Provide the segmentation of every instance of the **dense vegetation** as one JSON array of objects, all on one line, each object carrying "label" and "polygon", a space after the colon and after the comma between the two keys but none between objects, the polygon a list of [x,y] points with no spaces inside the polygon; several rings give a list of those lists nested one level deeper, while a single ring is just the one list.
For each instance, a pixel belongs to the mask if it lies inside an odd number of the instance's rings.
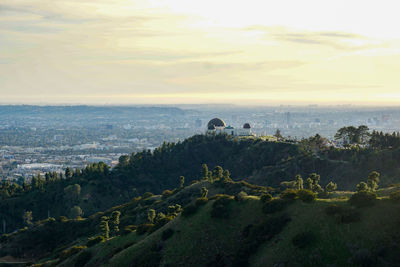
[{"label": "dense vegetation", "polygon": [[[71,218],[78,216],[88,216],[94,213],[128,201],[146,192],[160,193],[167,189],[179,187],[179,177],[184,176],[185,182],[189,183],[202,178],[201,165],[206,163],[211,170],[216,166],[222,166],[230,171],[230,177],[234,180],[243,179],[251,183],[280,188],[283,181],[290,181],[298,174],[306,180],[313,173],[317,173],[320,178],[319,184],[324,188],[331,182],[342,189],[352,189],[372,171],[376,170],[381,174],[380,183],[383,187],[399,182],[395,179],[400,176],[400,149],[395,147],[379,148],[352,146],[342,149],[325,146],[318,136],[303,140],[299,144],[285,140],[277,142],[253,138],[235,138],[223,135],[198,135],[178,143],[166,143],[152,152],[145,151],[121,157],[118,166],[111,171],[104,163],[92,164],[81,170],[66,170],[64,174],[49,173],[42,177],[34,177],[30,183],[17,184],[5,181],[0,186],[0,217],[5,220],[7,233],[26,224],[22,215],[27,211],[31,211],[34,220],[41,220],[50,217],[67,216]],[[371,139],[375,138],[373,133]]]}]

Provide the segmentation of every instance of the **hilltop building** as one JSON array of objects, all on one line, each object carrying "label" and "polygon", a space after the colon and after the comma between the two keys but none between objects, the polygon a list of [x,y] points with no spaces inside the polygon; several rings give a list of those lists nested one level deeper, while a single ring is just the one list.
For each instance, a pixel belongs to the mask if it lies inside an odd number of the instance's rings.
[{"label": "hilltop building", "polygon": [[252,136],[256,135],[252,133],[252,131],[251,127],[249,123],[245,123],[242,128],[237,128],[237,129],[229,125],[227,126],[225,122],[221,119],[219,118],[215,118],[211,120],[210,120],[207,125],[207,129],[206,133],[209,134],[218,134],[225,133],[229,135],[238,136]]}]

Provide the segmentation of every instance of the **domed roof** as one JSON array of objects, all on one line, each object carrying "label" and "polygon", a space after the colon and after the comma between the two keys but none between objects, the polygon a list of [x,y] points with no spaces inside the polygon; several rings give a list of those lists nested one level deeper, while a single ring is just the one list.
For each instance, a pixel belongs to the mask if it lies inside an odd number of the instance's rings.
[{"label": "domed roof", "polygon": [[208,130],[215,130],[215,126],[213,125],[209,125],[208,128]]},{"label": "domed roof", "polygon": [[222,119],[218,118],[215,118],[211,120],[208,123],[208,129],[211,129],[209,128],[213,126],[218,127],[226,127],[226,125],[224,121]]},{"label": "domed roof", "polygon": [[243,126],[244,129],[250,129],[251,127],[249,123],[245,123]]}]

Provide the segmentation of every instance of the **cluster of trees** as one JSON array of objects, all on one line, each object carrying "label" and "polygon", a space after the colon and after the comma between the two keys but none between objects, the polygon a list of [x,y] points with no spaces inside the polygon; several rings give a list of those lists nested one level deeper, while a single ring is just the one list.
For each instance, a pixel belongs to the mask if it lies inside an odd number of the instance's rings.
[{"label": "cluster of trees", "polygon": [[324,192],[329,193],[333,192],[333,191],[337,190],[337,184],[331,181],[325,186],[325,189],[319,184],[320,180],[320,175],[319,175],[315,173],[311,173],[308,178],[304,181],[301,175],[296,175],[295,179],[291,181],[285,181],[281,183],[281,186],[286,188],[298,190],[306,189],[319,194]]},{"label": "cluster of trees", "polygon": [[340,128],[335,135],[335,139],[342,140],[345,145],[368,145],[372,148],[377,149],[400,148],[400,132],[387,133],[379,132],[374,130],[370,134],[368,126],[362,125],[358,127],[351,126],[345,127]]},{"label": "cluster of trees", "polygon": [[[105,239],[109,239],[111,237],[109,236],[114,236],[118,235],[119,231],[119,227],[120,221],[121,212],[119,211],[113,211],[111,215],[111,217],[103,216],[101,217],[100,228],[101,234]],[[111,225],[111,229],[110,231],[110,227]]]}]

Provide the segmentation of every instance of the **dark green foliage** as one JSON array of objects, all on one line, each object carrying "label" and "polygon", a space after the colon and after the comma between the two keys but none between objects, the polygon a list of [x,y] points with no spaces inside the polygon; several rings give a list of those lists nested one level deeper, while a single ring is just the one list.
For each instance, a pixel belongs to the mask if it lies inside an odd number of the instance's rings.
[{"label": "dark green foliage", "polygon": [[105,238],[105,239],[109,239],[109,231],[110,233],[109,224],[109,218],[106,216],[102,216],[101,219],[100,225],[100,229],[102,234]]},{"label": "dark green foliage", "polygon": [[305,189],[302,189],[297,192],[298,198],[304,202],[310,203],[316,199],[316,194],[313,192],[309,190]]},{"label": "dark green foliage", "polygon": [[361,208],[362,207],[366,207],[374,205],[377,199],[377,197],[376,193],[367,191],[361,191],[352,195],[349,200],[349,203],[354,206],[357,207]]},{"label": "dark green foliage", "polygon": [[292,202],[289,200],[279,199],[275,199],[264,204],[262,210],[265,214],[270,214],[282,211]]},{"label": "dark green foliage", "polygon": [[149,192],[145,192],[142,196],[143,199],[146,199],[154,195],[153,193]]},{"label": "dark green foliage", "polygon": [[239,250],[236,254],[233,262],[233,266],[241,267],[249,265],[249,259],[252,254],[256,253],[260,245],[269,240],[281,232],[286,225],[291,219],[286,213],[282,215],[277,217],[273,217],[256,225],[252,226],[246,226],[242,234],[245,238],[243,239]]},{"label": "dark green foliage", "polygon": [[123,234],[128,234],[136,230],[137,228],[137,226],[135,225],[128,225],[124,227]]},{"label": "dark green foliage", "polygon": [[389,196],[390,199],[396,201],[400,201],[400,191],[394,191],[396,192],[392,192]]},{"label": "dark green foliage", "polygon": [[263,193],[260,198],[261,201],[265,203],[266,203],[272,200],[272,198],[273,198],[271,194],[267,193]]},{"label": "dark green foliage", "polygon": [[212,206],[211,213],[211,217],[216,218],[229,218],[230,213],[230,209],[229,204],[233,201],[232,197],[228,196],[224,196],[217,199],[215,201]]},{"label": "dark green foliage", "polygon": [[142,235],[143,234],[151,231],[151,230],[154,226],[154,224],[153,224],[145,223],[147,224],[142,224],[138,226],[136,232],[138,235]]},{"label": "dark green foliage", "polygon": [[162,198],[165,199],[172,195],[173,195],[173,191],[169,190],[164,190],[162,193]]},{"label": "dark green foliage", "polygon": [[280,195],[281,199],[293,200],[297,198],[297,190],[291,189],[287,188],[289,189],[285,189]]},{"label": "dark green foliage", "polygon": [[161,239],[164,241],[168,239],[173,235],[175,231],[173,229],[169,228],[167,229],[162,232]]},{"label": "dark green foliage", "polygon": [[317,239],[316,235],[312,232],[311,231],[308,231],[300,233],[293,237],[292,242],[292,244],[296,247],[301,249],[312,246],[313,245],[316,243]]},{"label": "dark green foliage", "polygon": [[87,250],[83,251],[77,256],[74,267],[81,267],[85,266],[85,265],[92,257],[92,253],[90,251]]},{"label": "dark green foliage", "polygon": [[89,238],[86,244],[87,247],[89,247],[93,246],[97,244],[105,241],[105,238],[102,236],[95,236],[97,237],[93,237]]},{"label": "dark green foliage", "polygon": [[196,206],[200,206],[204,205],[208,203],[208,198],[206,197],[199,197],[201,198],[197,198],[195,204]]},{"label": "dark green foliage", "polygon": [[111,217],[112,231],[114,235],[117,235],[119,231],[120,218],[121,212],[119,211],[113,211]]},{"label": "dark green foliage", "polygon": [[235,195],[234,200],[237,201],[241,201],[245,200],[246,196],[248,196],[247,193],[246,193],[242,191],[240,192],[239,193]]}]

